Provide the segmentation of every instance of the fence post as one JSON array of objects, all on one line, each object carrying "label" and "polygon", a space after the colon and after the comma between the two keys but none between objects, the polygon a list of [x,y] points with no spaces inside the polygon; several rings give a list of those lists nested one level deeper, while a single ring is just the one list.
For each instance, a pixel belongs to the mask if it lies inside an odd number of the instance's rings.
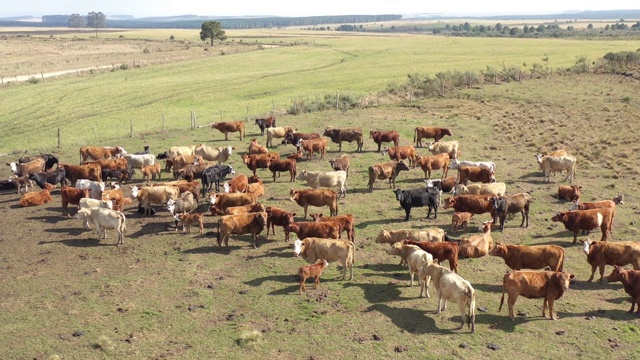
[{"label": "fence post", "polygon": [[413,89],[410,90],[410,95],[409,102],[412,103],[413,95]]},{"label": "fence post", "polygon": [[163,112],[162,117],[162,131],[164,134],[165,130],[165,115]]},{"label": "fence post", "polygon": [[61,133],[60,128],[58,128],[57,133],[57,138],[58,142],[57,144],[57,148],[60,148],[61,144]]},{"label": "fence post", "polygon": [[275,117],[275,100],[272,99],[272,116]]},{"label": "fence post", "polygon": [[298,114],[297,107],[297,101],[298,100],[294,99],[294,114],[298,115],[296,114]]},{"label": "fence post", "polygon": [[131,119],[130,122],[130,138],[133,138],[134,133],[133,130],[133,123]]},{"label": "fence post", "polygon": [[42,80],[44,83],[45,79],[45,78],[42,72],[41,73]]},{"label": "fence post", "polygon": [[336,92],[336,110],[340,109],[339,108],[339,92]]},{"label": "fence post", "polygon": [[497,84],[498,83],[497,78],[497,73],[498,72],[494,73],[494,84]]},{"label": "fence post", "polygon": [[197,116],[194,110],[193,115],[193,129],[197,129]]},{"label": "fence post", "polygon": [[378,94],[377,97],[377,106],[379,109],[380,105],[380,94]]},{"label": "fence post", "polygon": [[519,70],[519,77],[518,81],[520,82],[522,77],[522,70]]},{"label": "fence post", "polygon": [[80,73],[78,68],[76,69],[77,75],[78,76],[80,76]]},{"label": "fence post", "polygon": [[247,105],[246,113],[245,122],[248,122],[249,120],[249,106]]},{"label": "fence post", "polygon": [[220,122],[222,122],[223,116],[223,110],[220,110]]},{"label": "fence post", "polygon": [[4,82],[3,77],[0,76],[0,82],[2,86],[4,86]]}]

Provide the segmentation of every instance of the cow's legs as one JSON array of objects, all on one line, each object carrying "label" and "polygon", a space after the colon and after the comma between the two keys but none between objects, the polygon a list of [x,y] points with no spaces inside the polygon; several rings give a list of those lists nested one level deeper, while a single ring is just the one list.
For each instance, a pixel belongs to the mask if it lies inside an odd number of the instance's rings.
[{"label": "cow's legs", "polygon": [[461,315],[462,320],[461,323],[460,327],[457,329],[463,329],[466,319],[466,312],[467,302],[466,300],[464,301],[460,301],[458,302],[459,308]]},{"label": "cow's legs", "polygon": [[511,320],[515,320],[514,306],[518,296],[517,294],[513,294],[509,293],[508,298],[509,314],[509,318],[510,316]]},{"label": "cow's legs", "polygon": [[605,268],[605,264],[603,263],[600,265],[599,266],[600,279],[599,282],[601,284],[603,284],[603,279]]},{"label": "cow's legs", "polygon": [[593,280],[595,272],[597,265],[592,265],[592,272],[590,278],[589,277],[588,282],[591,282]]}]

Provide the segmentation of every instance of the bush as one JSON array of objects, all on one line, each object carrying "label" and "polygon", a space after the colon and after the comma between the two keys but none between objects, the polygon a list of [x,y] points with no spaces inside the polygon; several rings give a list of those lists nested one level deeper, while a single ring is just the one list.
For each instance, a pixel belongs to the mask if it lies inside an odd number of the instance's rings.
[{"label": "bush", "polygon": [[31,84],[38,84],[40,80],[38,78],[34,77],[30,77],[28,81]]},{"label": "bush", "polygon": [[148,48],[144,48],[143,50],[143,54],[148,54],[152,52],[148,49]]},{"label": "bush", "polygon": [[129,68],[128,64],[124,63],[122,64],[121,64],[119,68],[121,69],[119,70],[128,70]]},{"label": "bush", "polygon": [[175,40],[175,36],[174,35],[170,35],[169,40]]}]

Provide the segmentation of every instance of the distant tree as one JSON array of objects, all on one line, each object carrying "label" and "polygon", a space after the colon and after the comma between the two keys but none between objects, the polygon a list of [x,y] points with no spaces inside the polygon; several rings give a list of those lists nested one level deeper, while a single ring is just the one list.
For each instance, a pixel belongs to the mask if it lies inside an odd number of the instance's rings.
[{"label": "distant tree", "polygon": [[498,32],[502,31],[503,25],[501,23],[497,23],[495,27],[496,31],[500,31]]},{"label": "distant tree", "polygon": [[619,21],[619,22],[624,23],[625,21],[622,17]]},{"label": "distant tree", "polygon": [[450,24],[448,24],[445,26],[445,30],[450,31],[451,31],[452,28]]},{"label": "distant tree", "polygon": [[508,34],[510,30],[511,29],[507,26],[503,26],[501,33],[504,34]]},{"label": "distant tree", "polygon": [[523,32],[526,34],[530,32],[528,31],[530,31],[528,26],[526,24],[523,28]]},{"label": "distant tree", "polygon": [[544,32],[545,28],[545,26],[541,24],[542,25],[539,25],[536,29],[537,32]]},{"label": "distant tree", "polygon": [[484,25],[480,25],[478,28],[478,31],[482,33],[485,33],[487,30],[485,26]]},{"label": "distant tree", "polygon": [[510,29],[509,34],[509,35],[514,36],[518,34],[520,30],[518,29],[520,28],[514,27]]},{"label": "distant tree", "polygon": [[105,15],[101,12],[96,13],[96,12],[91,11],[87,16],[87,26],[95,29],[96,33],[96,37],[98,36],[97,33],[97,29],[106,27],[106,19]]},{"label": "distant tree", "polygon": [[567,27],[567,30],[569,31],[573,31],[576,29],[574,27],[570,25],[570,26]]},{"label": "distant tree", "polygon": [[467,22],[465,22],[463,26],[463,29],[466,31],[470,31],[471,29],[471,27],[469,23]]},{"label": "distant tree", "polygon": [[204,41],[209,38],[211,42],[211,46],[213,46],[214,40],[218,40],[222,41],[226,40],[227,36],[225,35],[225,31],[221,30],[221,23],[217,21],[206,21],[202,23],[201,28],[200,37],[202,41]]},{"label": "distant tree", "polygon": [[592,25],[594,24],[589,23],[591,24],[588,24],[587,29],[591,30],[591,28],[592,30],[594,26]]},{"label": "distant tree", "polygon": [[604,29],[605,30],[610,30],[611,26],[610,28],[610,25],[607,24]]},{"label": "distant tree", "polygon": [[73,28],[80,28],[85,26],[85,19],[79,14],[75,13],[73,14],[72,14],[68,21],[68,27]]}]

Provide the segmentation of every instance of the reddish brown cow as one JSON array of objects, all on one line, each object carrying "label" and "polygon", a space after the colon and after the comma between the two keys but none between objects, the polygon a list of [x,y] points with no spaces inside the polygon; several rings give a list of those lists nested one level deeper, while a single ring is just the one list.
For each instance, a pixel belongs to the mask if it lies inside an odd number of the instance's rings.
[{"label": "reddish brown cow", "polygon": [[345,171],[346,173],[347,179],[348,177],[348,172],[350,165],[350,160],[348,154],[344,154],[339,157],[340,158],[329,160],[329,162],[332,168],[336,171]]},{"label": "reddish brown cow", "polygon": [[80,164],[81,164],[90,158],[96,160],[107,159],[114,158],[118,156],[122,156],[126,154],[126,152],[120,145],[115,147],[82,147],[79,149],[80,157]]},{"label": "reddish brown cow", "polygon": [[85,179],[95,181],[102,181],[101,176],[101,166],[97,163],[92,163],[85,165],[75,165],[59,164],[58,168],[62,167],[65,171],[65,177],[72,183],[70,184],[75,184],[77,179]]},{"label": "reddish brown cow", "polygon": [[581,195],[580,191],[582,190],[582,186],[578,185],[571,185],[569,186],[559,186],[558,191],[558,199],[562,200],[563,199],[567,201],[579,201]]},{"label": "reddish brown cow", "polygon": [[463,232],[466,232],[466,228],[468,223],[471,219],[471,217],[475,214],[468,212],[455,212],[452,216],[452,220],[451,231],[452,233],[458,231],[459,227],[463,226]]},{"label": "reddish brown cow", "polygon": [[248,184],[248,179],[246,175],[240,174],[231,179],[228,183],[229,188],[228,192],[233,193],[242,193],[246,192]]},{"label": "reddish brown cow", "polygon": [[224,240],[225,244],[225,247],[228,247],[228,241],[231,234],[241,235],[250,233],[252,235],[253,243],[253,247],[257,249],[257,235],[262,232],[266,224],[267,213],[261,212],[256,213],[222,216],[218,223],[219,232],[217,238],[218,246],[221,247]]},{"label": "reddish brown cow", "polygon": [[442,178],[443,179],[448,175],[449,165],[450,160],[449,155],[445,153],[442,153],[437,155],[431,156],[426,156],[416,155],[416,165],[419,165],[424,172],[424,179],[431,179],[431,170],[436,170],[443,169]]},{"label": "reddish brown cow", "polygon": [[474,214],[492,213],[493,217],[493,209],[490,202],[490,198],[494,195],[458,195],[445,199],[444,204],[444,209],[452,208],[453,207],[456,212],[468,212]]},{"label": "reddish brown cow", "polygon": [[81,190],[71,187],[63,186],[60,191],[62,203],[63,210],[66,215],[70,217],[68,210],[68,204],[79,206],[80,199],[85,198],[90,198],[90,189]]},{"label": "reddish brown cow", "polygon": [[297,173],[296,166],[296,159],[285,159],[283,160],[273,160],[269,166],[269,170],[273,173],[273,181],[276,182],[276,174],[279,172],[286,172],[286,171],[290,172],[290,182],[294,182]]},{"label": "reddish brown cow", "polygon": [[243,155],[242,158],[244,164],[246,164],[248,169],[252,171],[254,176],[256,175],[256,169],[261,168],[267,169],[271,163],[271,159],[268,154],[253,154],[251,155]]},{"label": "reddish brown cow", "polygon": [[22,207],[36,206],[41,205],[45,203],[50,202],[53,200],[50,194],[51,190],[55,189],[55,185],[49,184],[47,183],[42,191],[38,192],[33,192],[24,194],[19,200],[18,204]]},{"label": "reddish brown cow", "polygon": [[245,126],[244,122],[239,121],[237,122],[227,122],[213,123],[210,127],[218,130],[225,135],[225,141],[228,140],[228,133],[236,132],[240,132],[240,141],[242,141],[245,135]]},{"label": "reddish brown cow", "polygon": [[326,154],[327,140],[323,138],[313,139],[305,140],[301,139],[296,145],[302,150],[307,152],[307,159],[312,160],[313,153],[316,152],[320,153],[320,158],[323,159]]},{"label": "reddish brown cow", "polygon": [[452,175],[447,177],[443,179],[431,180],[426,180],[426,181],[428,185],[426,186],[433,186],[437,188],[443,192],[444,193],[451,193],[455,187],[457,183],[457,177]]},{"label": "reddish brown cow", "polygon": [[613,221],[611,221],[613,214],[612,209],[605,209],[579,210],[557,213],[551,220],[554,222],[562,222],[567,230],[572,231],[574,236],[573,243],[576,243],[578,233],[582,230],[590,231],[600,227],[602,234],[601,241],[606,241],[610,231],[609,227]]},{"label": "reddish brown cow", "polygon": [[123,158],[118,158],[116,159],[103,159],[95,161],[96,162],[100,164],[102,170],[113,170],[126,171],[127,169],[127,159]]},{"label": "reddish brown cow", "polygon": [[473,166],[460,166],[458,169],[458,183],[466,185],[469,181],[473,182],[490,183],[496,182],[495,175],[494,171],[484,168]]},{"label": "reddish brown cow", "polygon": [[[615,216],[616,210],[616,199],[620,199],[618,197],[611,200],[606,200],[594,202],[589,202],[579,203],[576,199],[569,210],[571,211],[576,210],[583,210],[598,209],[607,208],[611,209],[612,213],[610,224],[608,225],[609,229],[609,232],[612,232],[613,222]],[[623,204],[623,202],[620,203]]]},{"label": "reddish brown cow", "polygon": [[328,206],[330,209],[330,216],[338,216],[338,194],[334,191],[330,189],[313,189],[295,190],[291,188],[290,191],[290,200],[295,202],[304,208],[304,219],[307,219],[308,209],[309,205],[319,207]]},{"label": "reddish brown cow", "polygon": [[336,239],[340,238],[340,224],[333,222],[295,222],[292,216],[289,220],[289,225],[285,229],[285,238],[289,238],[289,234],[292,232],[296,234],[300,240],[311,237],[332,239]]},{"label": "reddish brown cow", "polygon": [[331,221],[340,224],[340,232],[346,231],[347,233],[348,240],[354,242],[355,233],[354,229],[355,225],[355,220],[352,214],[345,214],[332,217],[325,217],[320,212],[316,214],[310,214],[313,220],[317,222],[327,221]]},{"label": "reddish brown cow", "polygon": [[556,319],[553,313],[553,307],[554,301],[560,298],[569,288],[570,282],[575,276],[564,272],[546,271],[537,272],[535,271],[513,271],[504,275],[503,280],[503,292],[498,312],[501,311],[504,301],[504,297],[505,291],[508,291],[508,295],[509,317],[515,321],[514,305],[519,294],[531,299],[536,298],[544,298],[543,305],[542,316],[546,318],[546,308],[549,307],[549,315],[552,320]]},{"label": "reddish brown cow", "polygon": [[381,147],[383,142],[393,142],[393,147],[397,147],[399,143],[399,134],[395,129],[390,131],[370,131],[370,136],[373,140],[378,146],[377,152],[381,152]]},{"label": "reddish brown cow", "polygon": [[298,272],[298,276],[300,280],[300,287],[299,292],[301,295],[303,290],[306,291],[305,283],[308,278],[315,278],[315,284],[314,289],[318,289],[319,281],[320,277],[324,268],[328,267],[328,262],[324,259],[319,259],[315,264],[309,265],[305,265],[300,267]]},{"label": "reddish brown cow", "polygon": [[409,167],[415,168],[416,164],[416,159],[415,148],[412,146],[396,146],[398,147],[385,148],[382,154],[384,155],[388,154],[391,160],[400,161],[404,159],[409,159]]},{"label": "reddish brown cow", "polygon": [[614,266],[614,271],[606,278],[610,282],[614,282],[621,281],[624,287],[626,293],[631,296],[631,309],[627,312],[632,314],[637,303],[638,306],[636,316],[640,315],[640,271],[634,270],[627,270],[619,266]]},{"label": "reddish brown cow", "polygon": [[250,144],[248,150],[248,154],[267,154],[269,150],[265,147],[259,144],[256,138],[255,138],[250,141]]},{"label": "reddish brown cow", "polygon": [[363,133],[361,128],[341,128],[343,129],[326,128],[323,135],[331,138],[332,142],[340,145],[338,151],[341,152],[342,141],[345,141],[349,143],[356,141],[357,145],[357,151],[361,153],[363,145]]},{"label": "reddish brown cow", "polygon": [[410,245],[415,245],[419,247],[423,250],[432,255],[434,260],[438,259],[437,260],[441,265],[444,260],[448,260],[451,270],[458,273],[458,263],[459,247],[458,243],[454,242],[418,242],[410,240],[405,240],[403,244]]},{"label": "reddish brown cow", "polygon": [[548,266],[553,271],[562,271],[565,251],[562,247],[555,245],[539,245],[533,246],[511,245],[496,243],[494,247],[489,253],[490,255],[500,257],[504,259],[506,265],[513,270],[530,269],[542,269]]},{"label": "reddish brown cow", "polygon": [[445,128],[425,127],[416,127],[414,131],[414,142],[416,142],[416,147],[422,147],[422,142],[420,141],[424,138],[433,138],[435,142],[437,142],[447,135],[452,136],[451,130]]},{"label": "reddish brown cow", "polygon": [[[269,227],[270,225],[274,236],[275,234],[275,225],[285,228],[289,225],[289,220],[293,218],[296,214],[295,212],[287,212],[280,208],[274,206],[270,206],[266,208],[267,218],[267,237],[269,234]],[[289,233],[285,231],[285,241],[289,242]]]},{"label": "reddish brown cow", "polygon": [[640,270],[640,243],[634,242],[598,242],[580,241],[583,245],[583,251],[587,256],[587,261],[592,267],[592,274],[588,280],[589,282],[593,280],[596,268],[599,268],[600,278],[601,285],[603,281],[605,265],[624,266],[631,263],[635,270]]},{"label": "reddish brown cow", "polygon": [[318,139],[320,138],[320,134],[316,133],[302,133],[294,132],[292,129],[285,134],[284,139],[281,144],[291,144],[297,146],[300,140]]},{"label": "reddish brown cow", "polygon": [[246,205],[234,207],[230,207],[225,210],[224,215],[234,215],[251,213],[258,212],[264,212],[265,210],[264,205],[259,202],[255,202],[257,203],[250,205]]}]

